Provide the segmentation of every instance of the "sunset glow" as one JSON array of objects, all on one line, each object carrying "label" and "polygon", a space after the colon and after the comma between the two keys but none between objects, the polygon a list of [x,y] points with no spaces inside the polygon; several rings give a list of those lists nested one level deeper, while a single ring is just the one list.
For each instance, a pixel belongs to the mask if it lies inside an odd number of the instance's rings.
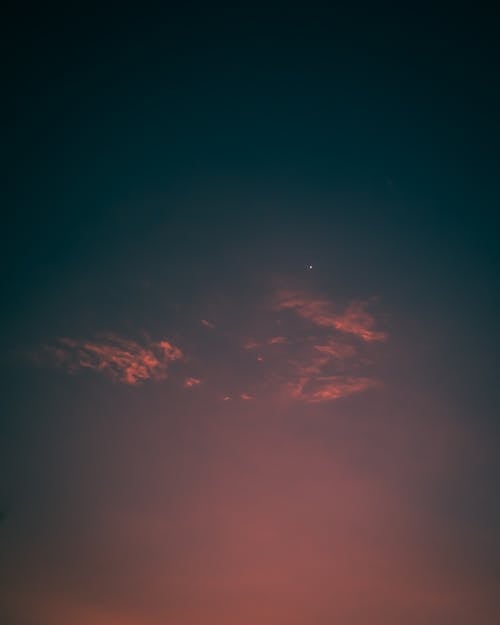
[{"label": "sunset glow", "polygon": [[0,554],[0,625],[498,625],[500,621],[500,472],[499,297],[500,113],[498,18],[472,6],[364,5],[228,4],[165,2],[155,7],[99,6],[99,10],[17,4],[4,14],[4,185],[1,257]]}]

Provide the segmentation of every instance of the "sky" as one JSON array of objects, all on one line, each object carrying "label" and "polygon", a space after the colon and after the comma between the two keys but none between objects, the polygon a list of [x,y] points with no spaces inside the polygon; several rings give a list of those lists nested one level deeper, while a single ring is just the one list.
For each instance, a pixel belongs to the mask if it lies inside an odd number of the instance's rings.
[{"label": "sky", "polygon": [[4,56],[3,219],[1,257],[0,555],[0,621],[15,625],[491,625],[500,620],[499,394],[497,352],[500,305],[498,283],[499,50],[492,15],[414,7],[224,7],[166,3],[162,8],[100,12],[25,7],[9,16]]}]

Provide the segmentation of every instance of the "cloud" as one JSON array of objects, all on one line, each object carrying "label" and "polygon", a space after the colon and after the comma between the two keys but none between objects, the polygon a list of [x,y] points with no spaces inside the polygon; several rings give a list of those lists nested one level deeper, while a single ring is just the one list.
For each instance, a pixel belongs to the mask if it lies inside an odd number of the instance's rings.
[{"label": "cloud", "polygon": [[181,359],[183,355],[180,349],[168,341],[164,340],[157,342],[149,341],[144,345],[130,339],[123,338],[113,334],[107,334],[92,340],[78,340],[67,338],[59,339],[56,345],[47,347],[47,351],[57,365],[72,373],[85,369],[90,369],[98,372],[118,382],[133,386],[149,379],[162,380],[167,377],[167,371],[170,363]]},{"label": "cloud", "polygon": [[314,349],[328,359],[333,359],[339,361],[343,361],[356,355],[357,351],[353,345],[346,343],[342,343],[334,339],[330,338],[323,343],[314,345]]},{"label": "cloud", "polygon": [[[234,325],[219,340],[219,346],[205,345],[201,342],[191,345],[189,360],[178,347],[166,340],[154,342],[149,339],[138,341],[110,334],[87,340],[63,338],[45,350],[53,362],[72,374],[88,368],[118,382],[133,386],[148,380],[163,381],[170,372],[170,364],[183,359],[187,367],[196,362],[196,369],[178,371],[174,382],[185,389],[191,389],[202,383],[213,398],[249,400],[254,397],[241,391],[250,388],[260,398],[283,398],[311,402],[332,401],[377,386],[373,371],[375,351],[387,335],[376,328],[376,319],[361,301],[353,301],[342,309],[325,298],[284,290],[278,292],[271,306],[261,306],[258,315],[253,311],[245,324]],[[213,323],[201,317],[200,324],[213,330]]]},{"label": "cloud", "polygon": [[335,340],[329,339],[323,344],[314,344],[310,350],[304,348],[300,358],[289,362],[289,376],[285,385],[293,399],[316,403],[326,401],[336,400],[346,396],[365,391],[378,385],[377,381],[369,376],[359,374],[358,370],[363,370],[363,361],[357,349],[352,345],[339,343]]},{"label": "cloud", "polygon": [[367,390],[375,387],[379,384],[373,379],[368,377],[336,376],[320,376],[316,377],[310,376],[301,377],[296,381],[289,384],[292,397],[305,401],[313,403],[334,400]]},{"label": "cloud", "polygon": [[184,387],[187,388],[191,388],[200,384],[201,380],[198,378],[193,377],[189,377],[184,380]]},{"label": "cloud", "polygon": [[248,351],[266,347],[268,345],[282,345],[286,344],[290,342],[288,338],[284,336],[271,336],[273,337],[263,339],[259,341],[253,338],[247,339],[243,342],[242,347],[243,349]]},{"label": "cloud", "polygon": [[343,333],[351,334],[366,342],[382,341],[387,338],[385,333],[374,329],[375,319],[366,309],[366,302],[358,301],[353,302],[342,312],[336,312],[332,304],[328,300],[311,298],[301,293],[289,291],[281,291],[276,299],[275,310],[291,310],[300,317],[308,320],[318,327],[331,328]]},{"label": "cloud", "polygon": [[245,340],[242,346],[244,350],[252,350],[257,348],[261,346],[261,344],[257,341],[253,339],[247,339],[249,340]]},{"label": "cloud", "polygon": [[294,314],[288,319],[288,337],[271,337],[262,343],[270,345],[277,343],[282,344],[284,351],[279,356],[288,358],[286,367],[281,366],[281,379],[287,395],[293,399],[315,403],[335,400],[376,387],[378,383],[368,369],[372,361],[374,345],[387,339],[386,333],[377,329],[375,317],[368,311],[366,301],[353,301],[342,309],[326,299],[300,292],[282,290],[277,293],[272,308],[274,312],[289,311]]},{"label": "cloud", "polygon": [[286,337],[282,336],[273,336],[275,337],[271,337],[268,341],[268,343],[272,345],[277,344],[284,344],[288,343],[288,339]]}]

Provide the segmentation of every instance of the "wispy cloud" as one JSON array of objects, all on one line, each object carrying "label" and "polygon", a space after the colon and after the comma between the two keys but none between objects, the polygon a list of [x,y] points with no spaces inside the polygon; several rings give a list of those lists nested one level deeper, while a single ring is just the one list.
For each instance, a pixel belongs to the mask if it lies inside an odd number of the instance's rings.
[{"label": "wispy cloud", "polygon": [[376,380],[368,377],[342,376],[335,375],[331,376],[317,376],[307,375],[300,378],[294,382],[290,382],[289,386],[292,397],[309,402],[314,403],[335,400],[376,387],[378,384]]},{"label": "wispy cloud", "polygon": [[342,309],[329,300],[299,292],[283,290],[277,293],[272,307],[275,312],[289,311],[293,313],[290,322],[289,338],[281,337],[273,337],[267,340],[268,344],[281,343],[288,356],[287,367],[283,368],[281,377],[288,395],[293,399],[315,403],[334,400],[365,391],[378,385],[377,381],[367,369],[375,344],[387,339],[386,333],[377,329],[375,317],[368,311],[366,302],[353,301]]},{"label": "wispy cloud", "polygon": [[184,380],[184,384],[183,384],[185,388],[191,388],[196,386],[200,384],[201,382],[202,381],[198,378],[194,377],[189,377]]},{"label": "wispy cloud", "polygon": [[203,319],[202,318],[200,323],[205,327],[209,329],[215,329],[215,325],[214,323],[209,321],[210,320]]},{"label": "wispy cloud", "polygon": [[268,341],[268,343],[272,345],[279,344],[284,344],[288,343],[288,339],[286,337],[282,336],[272,336]]},{"label": "wispy cloud", "polygon": [[67,338],[59,339],[55,345],[45,348],[56,364],[72,373],[85,369],[90,369],[100,373],[118,382],[134,386],[148,379],[161,380],[166,378],[169,365],[174,361],[181,359],[183,355],[180,349],[166,340],[155,342],[149,341],[143,345],[133,340],[120,337],[114,334],[107,334],[92,340],[78,340]]},{"label": "wispy cloud", "polygon": [[[363,302],[353,301],[342,309],[327,299],[291,291],[280,291],[270,306],[262,307],[258,324],[242,324],[220,338],[220,350],[211,345],[209,350],[203,342],[191,343],[188,358],[177,346],[166,340],[156,342],[146,339],[139,341],[112,334],[101,335],[90,340],[61,338],[45,350],[52,362],[71,373],[90,369],[120,383],[135,386],[147,380],[163,381],[170,372],[172,362],[183,360],[186,365],[173,376],[175,384],[188,390],[199,386],[202,377],[206,395],[231,400],[245,400],[278,397],[315,403],[336,400],[377,386],[372,365],[377,347],[387,336],[376,327],[376,321]],[[215,324],[202,318],[200,324],[211,330]],[[191,363],[196,363],[196,369],[190,369]]]},{"label": "wispy cloud", "polygon": [[245,340],[242,347],[246,350],[252,350],[257,348],[261,346],[261,343],[253,339],[247,339],[249,340]]},{"label": "wispy cloud", "polygon": [[375,319],[366,309],[366,302],[358,301],[353,302],[342,312],[337,312],[331,302],[323,299],[311,298],[301,293],[290,291],[281,291],[276,298],[275,310],[292,310],[298,316],[308,320],[318,327],[331,328],[343,333],[351,334],[367,342],[386,340],[386,333],[374,329]]},{"label": "wispy cloud", "polygon": [[339,361],[343,361],[356,355],[357,351],[355,346],[346,342],[342,343],[332,338],[327,338],[324,343],[314,344],[314,349],[325,358]]},{"label": "wispy cloud", "polygon": [[271,336],[273,337],[263,339],[259,341],[253,338],[247,339],[243,342],[242,346],[244,350],[252,350],[265,347],[268,345],[281,345],[289,343],[290,341],[287,337],[283,336]]}]

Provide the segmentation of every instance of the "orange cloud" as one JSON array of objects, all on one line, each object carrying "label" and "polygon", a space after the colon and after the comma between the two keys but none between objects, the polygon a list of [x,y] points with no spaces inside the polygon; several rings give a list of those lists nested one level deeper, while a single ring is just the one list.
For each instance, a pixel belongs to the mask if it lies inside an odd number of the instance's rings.
[{"label": "orange cloud", "polygon": [[120,337],[113,334],[107,334],[95,340],[87,341],[82,341],[66,338],[59,339],[57,346],[47,348],[49,353],[58,365],[73,373],[83,369],[91,369],[107,376],[116,381],[130,385],[135,385],[149,379],[160,380],[167,378],[167,370],[170,363],[183,357],[181,350],[166,340],[158,342],[149,342],[144,346],[133,340]]},{"label": "orange cloud", "polygon": [[287,291],[281,291],[278,296],[275,306],[275,310],[293,310],[298,316],[310,321],[316,326],[335,329],[341,332],[351,334],[366,342],[381,341],[385,340],[387,335],[383,332],[374,330],[375,320],[373,316],[367,312],[365,302],[352,302],[343,313],[339,313],[335,311],[332,304],[326,300],[310,298],[303,294]]}]

